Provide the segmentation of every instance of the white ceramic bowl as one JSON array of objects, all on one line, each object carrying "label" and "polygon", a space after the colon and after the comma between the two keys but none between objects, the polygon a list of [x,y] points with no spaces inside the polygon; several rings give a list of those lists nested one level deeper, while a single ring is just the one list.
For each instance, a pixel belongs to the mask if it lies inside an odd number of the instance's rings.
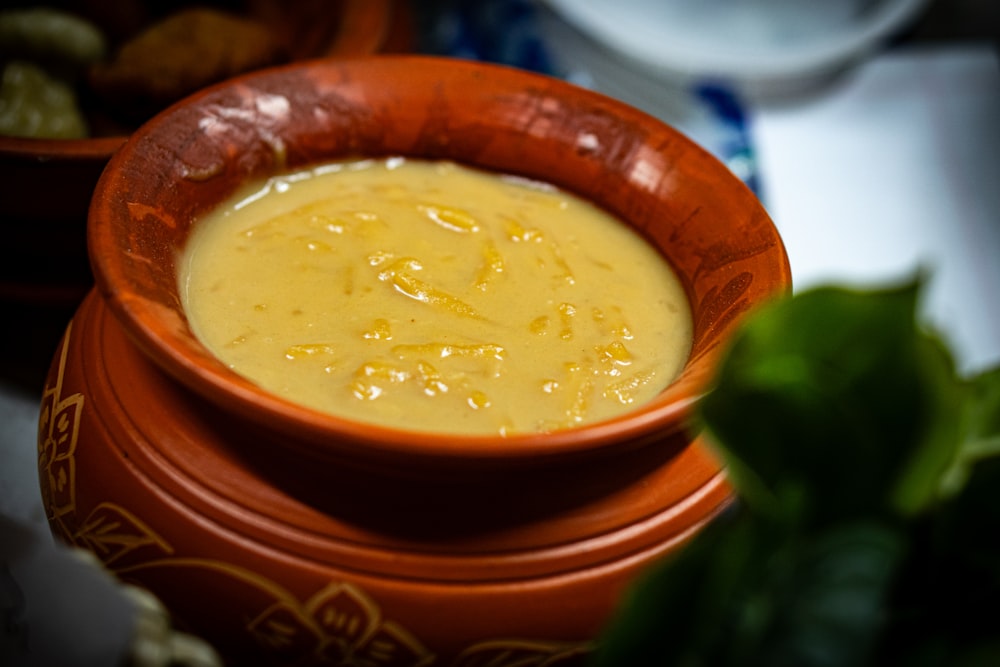
[{"label": "white ceramic bowl", "polygon": [[929,0],[546,0],[547,4],[572,26],[624,58],[668,79],[725,81],[748,93],[761,95],[793,92],[813,87],[872,52],[906,27],[924,10]]}]

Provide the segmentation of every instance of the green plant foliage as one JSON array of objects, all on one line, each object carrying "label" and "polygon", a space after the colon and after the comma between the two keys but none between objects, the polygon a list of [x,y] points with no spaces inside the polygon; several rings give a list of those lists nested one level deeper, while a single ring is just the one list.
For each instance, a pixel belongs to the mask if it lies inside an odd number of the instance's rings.
[{"label": "green plant foliage", "polygon": [[761,308],[746,321],[722,360],[713,387],[700,404],[696,423],[725,460],[739,498],[738,509],[712,523],[680,551],[649,571],[627,596],[592,661],[595,667],[630,665],[713,666],[1000,665],[1000,368],[965,380],[956,374],[950,353],[942,340],[917,323],[920,280],[869,291],[824,286]]}]

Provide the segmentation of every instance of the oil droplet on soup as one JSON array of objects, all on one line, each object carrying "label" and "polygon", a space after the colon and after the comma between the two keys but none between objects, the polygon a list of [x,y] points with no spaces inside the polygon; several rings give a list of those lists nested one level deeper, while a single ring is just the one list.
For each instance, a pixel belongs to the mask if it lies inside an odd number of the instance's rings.
[{"label": "oil droplet on soup", "polygon": [[692,323],[684,291],[661,254],[630,228],[589,203],[550,186],[475,170],[452,163],[393,158],[335,163],[277,177],[246,190],[199,221],[182,259],[181,294],[193,331],[208,349],[234,370],[273,393],[315,409],[357,420],[411,430],[501,435],[562,429],[606,419],[649,401],[676,377],[689,354]]}]

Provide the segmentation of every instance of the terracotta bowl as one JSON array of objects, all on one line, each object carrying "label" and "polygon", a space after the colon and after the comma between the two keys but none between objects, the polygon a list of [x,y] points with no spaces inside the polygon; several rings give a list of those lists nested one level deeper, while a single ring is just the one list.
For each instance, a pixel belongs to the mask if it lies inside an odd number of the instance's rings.
[{"label": "terracotta bowl", "polygon": [[[213,643],[236,664],[346,664],[350,657],[391,665],[567,664],[584,659],[615,607],[622,591],[643,567],[675,549],[728,505],[732,496],[720,464],[687,425],[692,409],[712,379],[716,359],[729,334],[750,309],[789,290],[789,264],[779,235],[759,202],[723,165],[675,130],[628,106],[554,79],[492,65],[425,57],[385,56],[295,65],[252,74],[200,92],[146,123],[116,152],[96,187],[87,228],[96,284],[67,330],[46,383],[39,434],[41,484],[54,533],[94,551],[114,572],[154,591],[182,623]],[[393,155],[447,160],[546,181],[587,197],[641,232],[665,254],[684,285],[695,321],[693,351],[680,377],[652,402],[606,422],[545,434],[495,437],[428,434],[375,427],[315,412],[266,393],[216,360],[194,339],[179,301],[176,262],[195,220],[249,179],[345,157]]]},{"label": "terracotta bowl", "polygon": [[[95,183],[113,153],[124,143],[128,134],[125,125],[98,120],[91,125],[95,135],[84,139],[35,139],[0,136],[0,213],[6,240],[0,253],[0,301],[11,304],[76,305],[93,283],[86,252],[85,232],[86,214]],[[405,3],[395,0],[339,0],[327,4],[322,23],[309,26],[309,39],[287,40],[293,45],[288,54],[295,60],[320,57],[347,57],[408,48],[410,26]],[[89,17],[88,10],[108,11],[112,4],[70,0],[63,2],[48,3]],[[274,22],[275,30],[281,33],[304,29],[296,23],[297,15],[290,11]],[[249,0],[248,6],[257,6],[260,14],[276,3]],[[291,5],[303,12],[316,4],[316,0]],[[231,10],[239,3],[226,1],[223,5]],[[128,13],[116,4],[115,11]],[[100,15],[92,18],[100,26]],[[214,4],[209,0],[201,5]]]}]

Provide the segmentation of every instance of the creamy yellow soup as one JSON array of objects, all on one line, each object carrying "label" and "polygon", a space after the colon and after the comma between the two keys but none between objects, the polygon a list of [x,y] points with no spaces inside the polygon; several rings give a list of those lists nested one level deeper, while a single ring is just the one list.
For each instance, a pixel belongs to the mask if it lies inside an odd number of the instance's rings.
[{"label": "creamy yellow soup", "polygon": [[501,435],[562,429],[609,418],[650,400],[677,376],[689,353],[692,326],[687,300],[675,275],[658,251],[627,226],[581,199],[547,185],[470,169],[453,163],[394,158],[336,163],[277,177],[241,193],[198,223],[182,259],[181,294],[194,333],[211,351],[234,370],[273,393],[318,410],[357,420],[412,430]]}]

